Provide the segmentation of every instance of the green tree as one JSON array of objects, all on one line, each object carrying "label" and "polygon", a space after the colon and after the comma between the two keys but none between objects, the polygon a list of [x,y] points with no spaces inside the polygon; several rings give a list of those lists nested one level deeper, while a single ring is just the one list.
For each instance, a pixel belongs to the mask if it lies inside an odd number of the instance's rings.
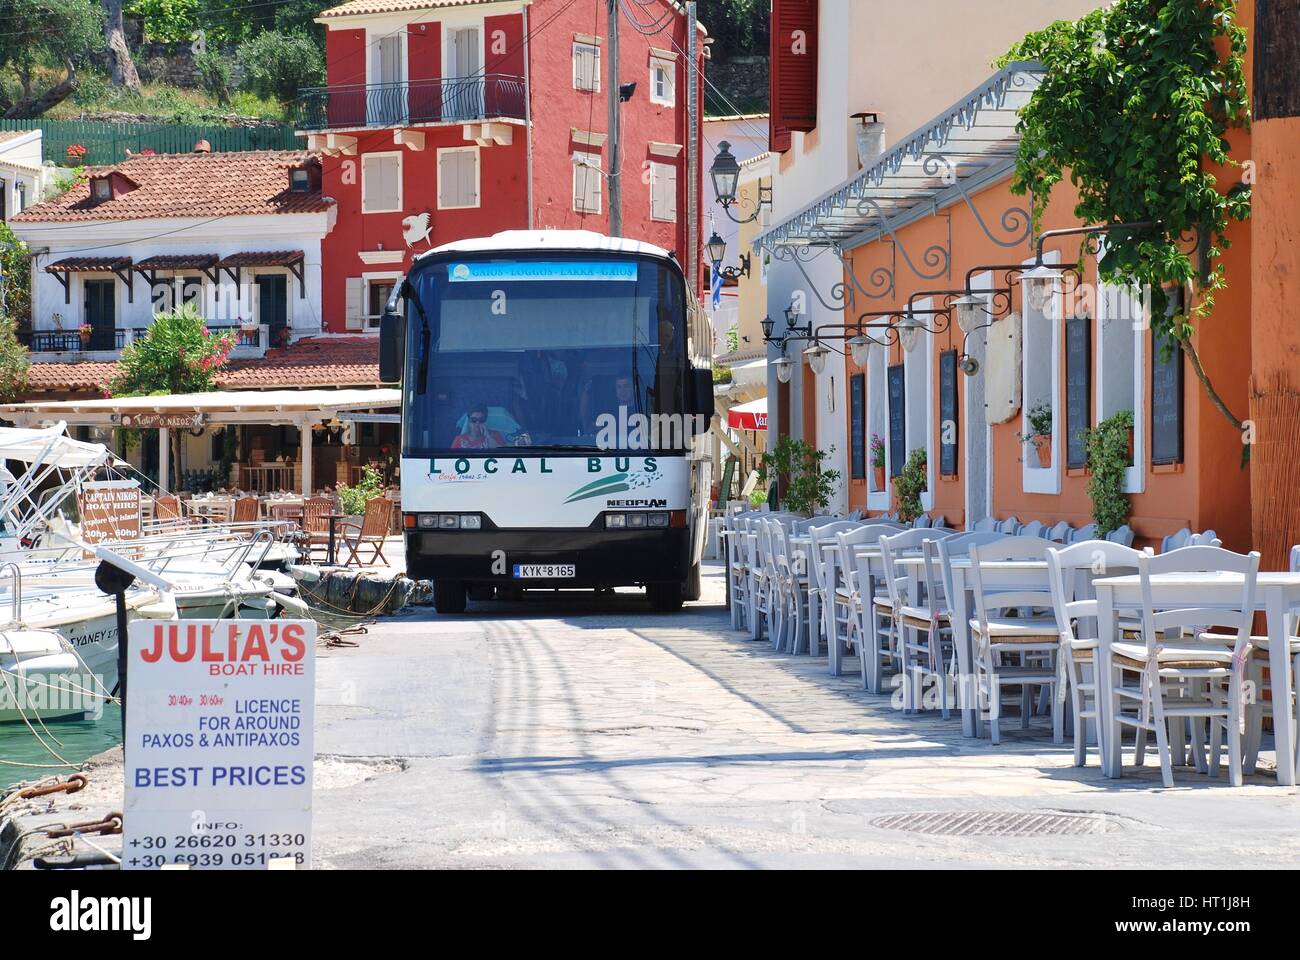
[{"label": "green tree", "polygon": [[[91,53],[103,47],[104,10],[94,0],[0,0],[0,75],[9,74],[17,77],[19,85],[18,96],[0,82],[0,106],[6,118],[34,118],[60,103],[74,92],[77,86],[77,69],[86,63]],[[37,84],[44,71],[62,71],[63,76],[43,89],[38,89]]]},{"label": "green tree", "polygon": [[305,32],[296,29],[288,32],[268,30],[240,43],[238,57],[245,74],[244,86],[260,96],[277,98],[284,103],[292,102],[300,88],[324,83],[325,61],[320,46]]},{"label": "green tree", "polygon": [[18,340],[18,328],[30,326],[30,267],[27,246],[15,238],[7,223],[0,222],[0,400],[15,400],[26,389],[28,368],[30,364],[28,349]]},{"label": "green tree", "polygon": [[709,0],[700,5],[700,18],[714,39],[713,49],[715,57],[724,61],[733,56],[752,54],[766,54],[768,50],[770,0]]},{"label": "green tree", "polygon": [[[1046,75],[1019,117],[1020,139],[1012,190],[1031,194],[1036,222],[1046,209],[1054,187],[1067,175],[1079,194],[1074,213],[1084,224],[1153,223],[1149,229],[1109,233],[1097,268],[1103,281],[1148,287],[1152,299],[1150,323],[1158,336],[1171,337],[1184,352],[1212,402],[1239,430],[1244,426],[1215,391],[1194,348],[1192,321],[1210,317],[1216,293],[1227,285],[1222,259],[1230,223],[1249,217],[1251,191],[1242,177],[1229,173],[1222,185],[1211,166],[1239,167],[1229,153],[1229,133],[1249,125],[1250,105],[1245,76],[1246,31],[1235,23],[1236,0],[1117,0],[1075,21],[1059,21],[1017,43],[1000,62],[1038,60]],[[1190,310],[1172,311],[1168,289],[1192,283],[1199,286],[1199,297]]]},{"label": "green tree", "polygon": [[[235,344],[234,333],[218,335],[209,332],[205,321],[192,304],[185,304],[173,310],[156,315],[145,336],[136,339],[123,350],[114,375],[105,388],[105,395],[118,397],[211,392],[216,389],[216,377],[227,365],[229,355]],[[172,431],[173,461],[180,475],[180,431]]]}]

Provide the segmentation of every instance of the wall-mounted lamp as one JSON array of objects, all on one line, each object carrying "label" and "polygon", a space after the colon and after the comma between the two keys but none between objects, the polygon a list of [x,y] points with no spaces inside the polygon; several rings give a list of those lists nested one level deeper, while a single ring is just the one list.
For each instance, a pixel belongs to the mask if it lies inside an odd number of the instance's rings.
[{"label": "wall-mounted lamp", "polygon": [[1020,281],[1025,292],[1026,302],[1029,308],[1037,312],[1045,312],[1058,283],[1064,275],[1062,271],[1046,265],[1039,265],[1020,274]]},{"label": "wall-mounted lamp", "polygon": [[803,351],[803,355],[808,362],[814,374],[820,375],[825,369],[829,352],[828,348],[821,344],[819,340],[814,340],[811,345]]},{"label": "wall-mounted lamp", "polygon": [[714,273],[730,280],[738,280],[741,276],[749,278],[751,269],[751,257],[747,254],[741,254],[738,267],[723,267],[722,262],[726,253],[726,242],[715,230],[705,245],[707,254]]},{"label": "wall-mounted lamp", "polygon": [[774,362],[778,381],[783,384],[787,384],[791,381],[793,363],[787,357],[782,356]]},{"label": "wall-mounted lamp", "polygon": [[743,220],[738,218],[732,213],[730,208],[737,203],[737,195],[740,173],[740,165],[730,150],[730,142],[722,141],[719,145],[719,151],[710,168],[709,172],[713,185],[716,200],[734,222],[743,224],[755,221],[765,206],[772,207],[772,189],[771,184],[764,185],[760,179],[758,204],[754,205],[751,201],[741,201],[743,205],[747,204],[755,207],[753,213]]}]

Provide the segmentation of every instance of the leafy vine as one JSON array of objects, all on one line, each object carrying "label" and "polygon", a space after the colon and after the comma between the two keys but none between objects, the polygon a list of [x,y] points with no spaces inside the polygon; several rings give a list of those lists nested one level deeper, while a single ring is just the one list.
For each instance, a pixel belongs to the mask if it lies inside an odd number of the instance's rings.
[{"label": "leafy vine", "polygon": [[[1227,286],[1221,254],[1231,245],[1226,233],[1231,223],[1250,216],[1250,186],[1243,180],[1224,190],[1205,162],[1229,169],[1241,166],[1229,156],[1228,131],[1249,127],[1250,107],[1245,75],[1246,33],[1235,21],[1236,0],[1118,0],[1075,21],[1059,21],[1017,43],[999,64],[1032,59],[1043,63],[1046,75],[1019,117],[1020,142],[1012,188],[1016,194],[1031,193],[1035,226],[1040,223],[1054,187],[1067,175],[1079,194],[1074,214],[1086,224],[1153,222],[1152,228],[1109,234],[1097,266],[1100,278],[1108,283],[1145,285],[1151,292],[1151,322],[1157,336],[1172,337],[1186,355],[1212,402],[1240,430],[1243,425],[1213,388],[1192,342],[1195,322],[1211,316],[1216,294]],[[1199,282],[1200,295],[1189,310],[1171,307],[1170,290]]]},{"label": "leafy vine", "polygon": [[1102,421],[1093,429],[1084,432],[1089,471],[1088,494],[1093,503],[1093,519],[1096,524],[1098,537],[1103,537],[1127,523],[1131,510],[1131,503],[1124,491],[1126,472],[1129,465],[1129,442],[1134,423],[1133,412],[1121,411]]}]

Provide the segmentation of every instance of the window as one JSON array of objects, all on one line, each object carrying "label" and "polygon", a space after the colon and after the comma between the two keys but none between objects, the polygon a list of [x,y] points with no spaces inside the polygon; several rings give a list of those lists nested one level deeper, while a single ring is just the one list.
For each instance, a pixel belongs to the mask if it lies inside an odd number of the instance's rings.
[{"label": "window", "polygon": [[303,168],[295,168],[290,171],[290,187],[292,192],[308,192],[310,189],[310,177],[308,171]]},{"label": "window", "polygon": [[671,106],[675,105],[675,77],[676,65],[674,60],[652,57],[650,64],[650,80],[651,100],[655,103]]},{"label": "window", "polygon": [[111,199],[112,195],[111,183],[107,177],[98,177],[91,180],[91,188],[92,196],[95,201],[102,201]]},{"label": "window", "polygon": [[666,222],[677,222],[677,168],[671,164],[650,162],[651,220]]},{"label": "window", "polygon": [[438,209],[474,208],[479,206],[479,192],[480,184],[478,147],[446,148],[438,150]]},{"label": "window", "polygon": [[176,281],[179,288],[178,292],[179,302],[183,304],[193,303],[201,312],[204,307],[203,284],[203,276],[177,276]]},{"label": "window", "polygon": [[576,212],[598,214],[602,212],[603,186],[603,177],[600,154],[574,153],[574,175],[573,208]]},{"label": "window", "polygon": [[27,204],[26,189],[26,181],[18,180],[15,185],[15,192],[14,213],[20,212],[26,208]]},{"label": "window", "polygon": [[[1043,407],[1051,408],[1053,419],[1047,466],[1040,465],[1039,450],[1027,442],[1022,447],[1022,489],[1028,493],[1059,494],[1061,487],[1062,463],[1065,457],[1063,438],[1067,428],[1064,422],[1064,404],[1057,401],[1061,396],[1061,375],[1060,348],[1062,332],[1062,306],[1059,282],[1043,310],[1034,309],[1022,293],[1022,359],[1023,371],[1020,433],[1027,437],[1033,432],[1029,424],[1030,412]],[[1046,262],[1053,265],[1060,260],[1058,255],[1050,251],[1045,257]]]},{"label": "window", "polygon": [[[869,349],[867,367],[867,435],[865,439],[868,451],[869,467],[867,471],[868,487],[868,508],[874,510],[888,510],[890,505],[890,476],[894,475],[890,463],[888,387],[888,357],[886,347],[876,345]],[[880,437],[885,444],[885,472],[879,484],[870,457],[870,444],[873,437]]]},{"label": "window", "polygon": [[600,65],[600,49],[597,45],[586,43],[573,43],[573,85],[576,90],[591,92],[599,92],[601,88]]},{"label": "window", "polygon": [[362,213],[399,212],[402,208],[402,158],[399,152],[366,154],[362,158]]},{"label": "window", "polygon": [[[900,471],[914,450],[923,449],[926,453],[927,490],[921,494],[922,507],[927,510],[932,509],[936,464],[933,439],[935,434],[934,423],[933,356],[934,338],[922,331],[911,350],[905,350],[903,358],[905,393],[905,449],[903,453],[903,465],[891,464]],[[917,300],[917,310],[929,310],[932,305],[931,299]]]},{"label": "window", "polygon": [[377,328],[394,286],[394,280],[372,280],[368,282],[368,308],[366,318],[368,327]]}]

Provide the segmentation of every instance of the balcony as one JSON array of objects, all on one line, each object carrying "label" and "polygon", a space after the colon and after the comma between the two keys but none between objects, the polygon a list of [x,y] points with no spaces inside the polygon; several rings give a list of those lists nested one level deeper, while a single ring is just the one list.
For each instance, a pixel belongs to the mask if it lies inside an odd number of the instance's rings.
[{"label": "balcony", "polygon": [[502,119],[524,120],[526,116],[526,87],[522,77],[494,74],[461,79],[447,78],[397,83],[342,85],[301,90],[295,105],[295,128],[299,132],[463,123]]},{"label": "balcony", "polygon": [[[147,328],[116,328],[111,331],[105,328],[94,331],[84,339],[79,331],[49,330],[37,330],[20,334],[19,340],[29,348],[31,362],[116,361],[124,347],[146,332]],[[209,324],[207,329],[214,334],[232,333],[236,334],[236,342],[230,356],[234,359],[263,357],[271,343],[270,325],[261,324],[251,328],[232,324],[227,325]]]}]

